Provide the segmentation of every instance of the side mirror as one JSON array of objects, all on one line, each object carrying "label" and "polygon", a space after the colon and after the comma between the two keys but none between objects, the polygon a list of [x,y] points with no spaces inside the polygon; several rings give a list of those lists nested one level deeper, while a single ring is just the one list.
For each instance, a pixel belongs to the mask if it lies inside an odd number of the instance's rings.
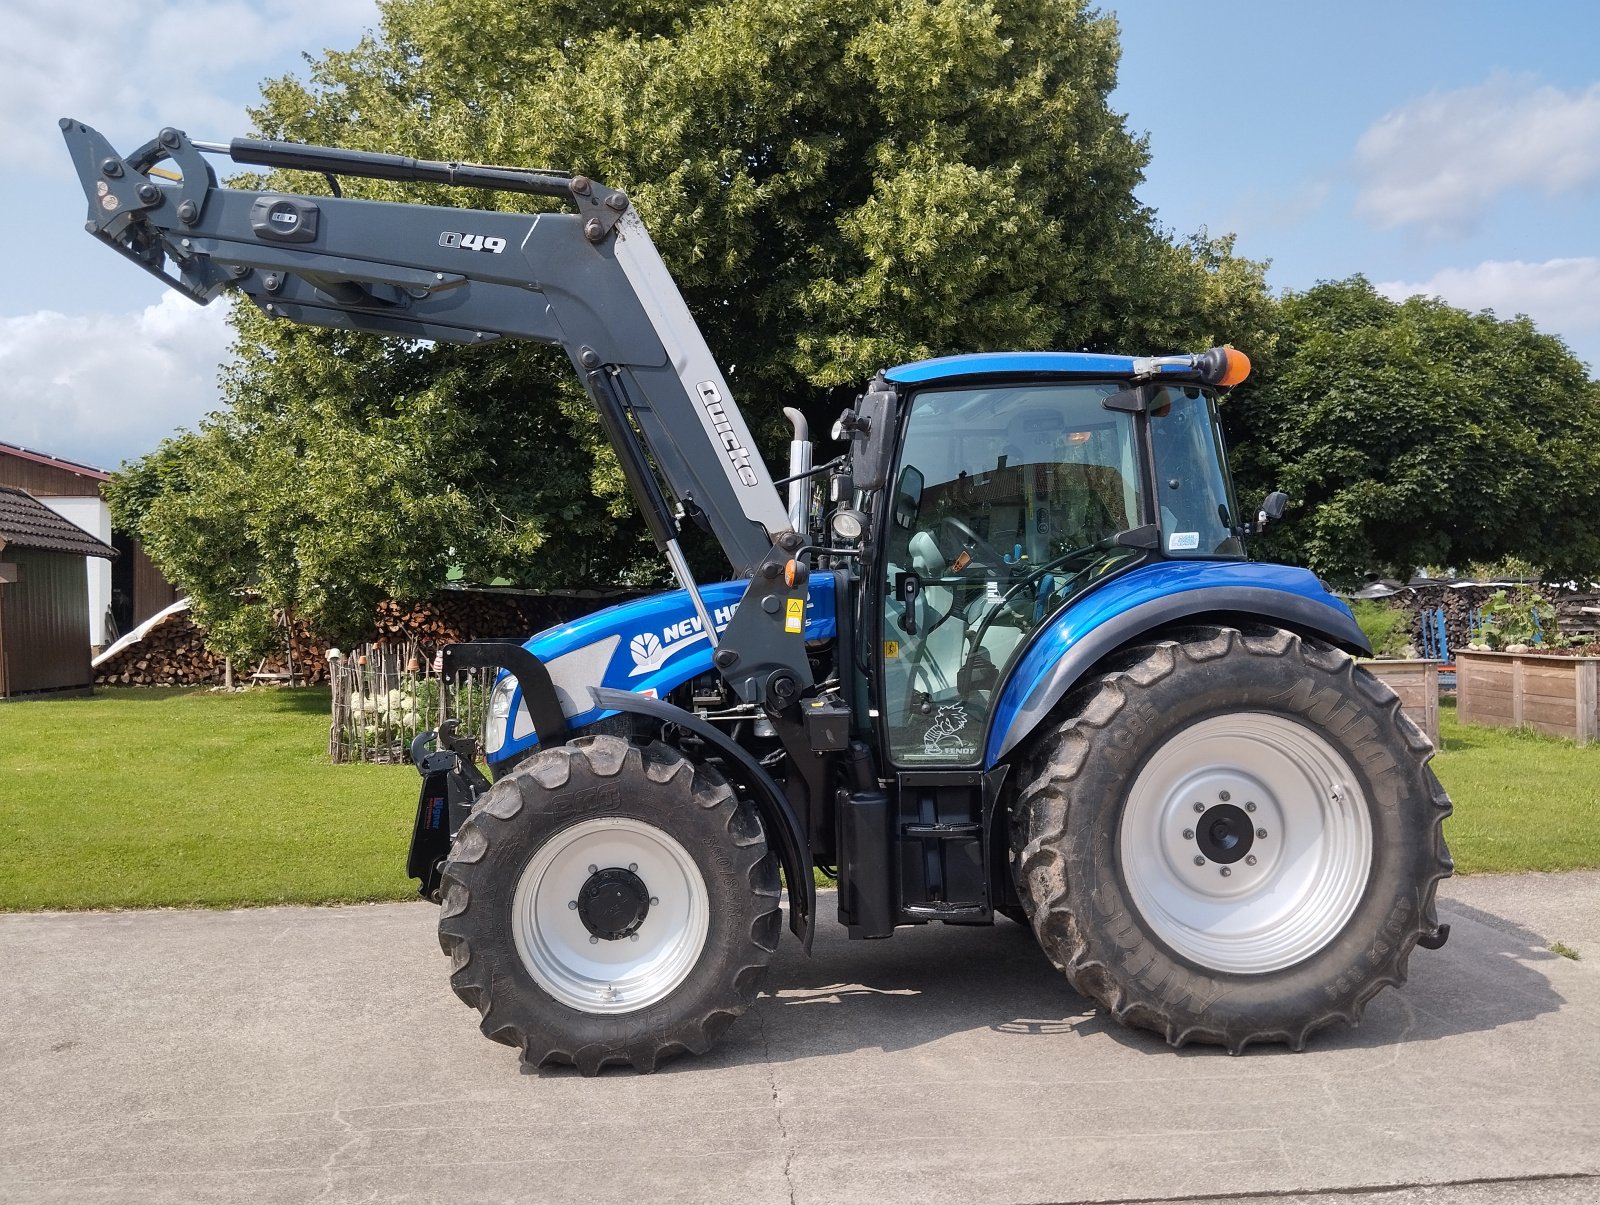
[{"label": "side mirror", "polygon": [[920,509],[924,478],[920,471],[910,465],[902,469],[895,491],[893,518],[895,525],[903,529],[911,529],[915,525]]},{"label": "side mirror", "polygon": [[848,439],[851,443],[851,465],[855,488],[869,491],[882,489],[886,483],[888,467],[893,455],[893,440],[896,424],[897,395],[893,389],[870,390],[861,397],[855,410],[845,412],[832,430],[835,439]]},{"label": "side mirror", "polygon": [[1264,528],[1268,522],[1280,520],[1284,513],[1289,500],[1287,494],[1281,491],[1273,491],[1267,495],[1262,504],[1258,517],[1257,530]]}]

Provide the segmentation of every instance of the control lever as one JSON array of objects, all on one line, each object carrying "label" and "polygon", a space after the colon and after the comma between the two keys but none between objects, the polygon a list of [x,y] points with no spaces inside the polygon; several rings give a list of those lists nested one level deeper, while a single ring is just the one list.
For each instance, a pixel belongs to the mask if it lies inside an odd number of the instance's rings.
[{"label": "control lever", "polygon": [[921,584],[920,579],[915,573],[908,573],[901,576],[898,593],[905,609],[897,622],[901,630],[908,635],[917,635],[917,626],[914,616],[916,600],[920,593]]}]

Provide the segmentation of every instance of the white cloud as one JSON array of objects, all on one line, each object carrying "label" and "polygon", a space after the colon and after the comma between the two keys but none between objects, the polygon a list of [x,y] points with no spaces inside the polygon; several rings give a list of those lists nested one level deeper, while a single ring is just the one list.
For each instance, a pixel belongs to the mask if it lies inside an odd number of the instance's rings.
[{"label": "white cloud", "polygon": [[258,99],[256,85],[263,77],[300,69],[298,53],[333,44],[343,48],[353,45],[362,30],[379,24],[375,0],[179,0],[154,6],[61,4],[56,0],[12,0],[5,5],[5,35],[0,40],[0,124],[14,158],[42,154],[63,157],[55,119],[67,115],[101,128],[120,149],[131,150],[167,124],[176,124],[198,137],[226,138],[246,133],[244,107]]},{"label": "white cloud", "polygon": [[1395,301],[1419,294],[1441,297],[1449,304],[1471,310],[1490,309],[1503,318],[1526,313],[1542,331],[1562,336],[1577,355],[1594,367],[1600,363],[1600,264],[1600,257],[1557,258],[1539,264],[1516,261],[1486,261],[1473,267],[1447,269],[1422,282],[1393,281],[1376,283],[1375,288]]},{"label": "white cloud", "polygon": [[135,313],[70,316],[50,311],[0,318],[0,440],[109,469],[149,451],[180,427],[191,427],[219,405],[218,366],[227,357],[231,332],[226,323],[228,306],[220,301],[203,308],[171,291],[157,303]]},{"label": "white cloud", "polygon": [[1536,84],[1532,77],[1496,73],[1483,85],[1446,92],[1433,92],[1381,118],[1362,135],[1356,147],[1356,169],[1366,182],[1356,200],[1356,211],[1382,229],[1411,225],[1436,236],[1459,236],[1469,232],[1494,199],[1510,189],[1527,188],[1554,195],[1593,186],[1600,178],[1600,83],[1574,92]]}]

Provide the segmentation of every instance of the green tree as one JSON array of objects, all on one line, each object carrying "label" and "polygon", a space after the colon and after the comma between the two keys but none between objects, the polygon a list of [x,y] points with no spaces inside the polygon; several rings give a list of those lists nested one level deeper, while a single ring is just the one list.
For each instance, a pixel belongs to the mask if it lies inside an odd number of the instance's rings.
[{"label": "green tree", "polygon": [[[1262,266],[1236,258],[1227,239],[1175,243],[1134,196],[1148,152],[1108,105],[1118,57],[1115,22],[1076,0],[952,4],[929,0],[596,0],[386,0],[380,33],[310,64],[309,78],[269,81],[254,119],[262,136],[478,162],[545,164],[583,172],[629,190],[755,428],[775,452],[785,404],[826,423],[878,368],[958,350],[1070,348],[1177,351],[1229,340],[1260,351],[1271,337]],[[227,382],[230,410],[199,437],[228,444],[228,473],[287,472],[262,486],[262,517],[247,524],[255,577],[321,620],[379,593],[425,591],[447,561],[533,585],[596,583],[649,572],[620,474],[560,355],[509,343],[465,352],[287,327],[240,316],[240,366]],[[530,198],[349,179],[349,195],[526,209]],[[197,540],[203,526],[177,501],[150,509],[139,530],[188,517]],[[326,189],[320,177],[289,173],[272,182],[302,192]],[[234,550],[232,515],[221,517],[220,544]],[[210,492],[186,469],[193,505]],[[217,615],[233,604],[213,592],[207,605]]]},{"label": "green tree", "polygon": [[1592,574],[1600,564],[1600,390],[1559,338],[1539,333],[1525,316],[1503,321],[1488,312],[1470,313],[1421,296],[1396,304],[1357,275],[1282,298],[1275,362],[1239,390],[1226,408],[1242,495],[1253,500],[1274,487],[1287,491],[1293,504],[1284,522],[1268,530],[1264,552],[1306,564],[1330,579],[1349,584],[1371,570],[1406,579],[1418,565],[1458,565],[1515,556],[1556,577]]}]

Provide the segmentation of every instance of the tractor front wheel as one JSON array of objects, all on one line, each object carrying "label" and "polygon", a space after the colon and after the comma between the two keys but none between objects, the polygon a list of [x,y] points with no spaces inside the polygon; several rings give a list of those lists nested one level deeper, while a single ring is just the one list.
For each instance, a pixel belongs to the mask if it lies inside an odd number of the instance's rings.
[{"label": "tractor front wheel", "polygon": [[1401,984],[1413,946],[1439,934],[1433,906],[1436,883],[1452,871],[1440,828],[1450,802],[1426,764],[1433,746],[1402,713],[1395,694],[1335,648],[1281,629],[1194,628],[1134,649],[1066,701],[1067,718],[1036,742],[1013,817],[1013,851],[1019,890],[1043,949],[1074,985],[1124,1023],[1157,1031],[1175,1046],[1191,1041],[1221,1044],[1236,1054],[1251,1042],[1279,1041],[1301,1049],[1310,1033],[1339,1019],[1354,1024],[1365,1004],[1385,986]]},{"label": "tractor front wheel", "polygon": [[677,1052],[703,1053],[751,1002],[776,946],[780,925],[778,869],[753,806],[740,801],[722,777],[659,741],[643,747],[617,736],[593,736],[535,754],[494,785],[461,828],[442,874],[441,945],[452,960],[452,987],[481,1014],[484,1034],[521,1050],[526,1065],[572,1064],[587,1075],[616,1062],[647,1072]]}]

